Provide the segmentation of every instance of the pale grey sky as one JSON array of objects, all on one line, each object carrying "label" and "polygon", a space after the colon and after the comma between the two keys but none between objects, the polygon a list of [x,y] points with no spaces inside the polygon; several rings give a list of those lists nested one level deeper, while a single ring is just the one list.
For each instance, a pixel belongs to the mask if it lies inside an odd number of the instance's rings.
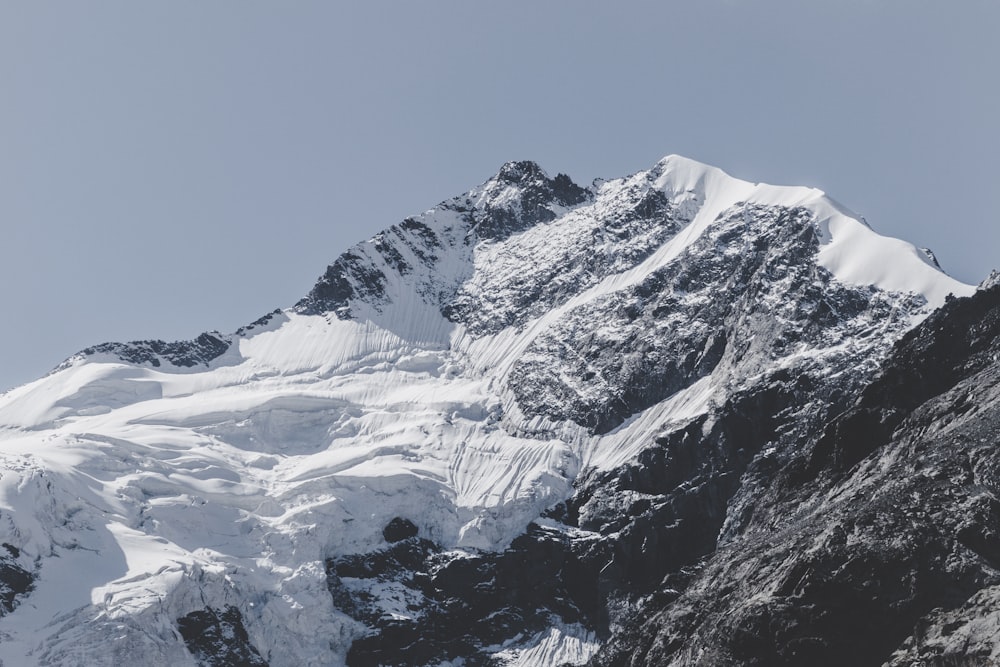
[{"label": "pale grey sky", "polygon": [[332,1],[174,0],[170,2],[9,0],[0,4],[0,332],[0,389],[36,378],[82,347],[108,340],[189,338],[207,329],[230,331],[268,311],[293,304],[341,251],[385,227],[484,181],[509,159],[530,159],[583,183],[645,169],[665,154],[680,153],[752,181],[819,186],[881,231],[933,249],[952,276],[975,283],[1000,263],[1000,220],[992,201],[1000,181],[1000,39],[1000,3],[990,0],[944,2],[913,0],[609,2]]}]

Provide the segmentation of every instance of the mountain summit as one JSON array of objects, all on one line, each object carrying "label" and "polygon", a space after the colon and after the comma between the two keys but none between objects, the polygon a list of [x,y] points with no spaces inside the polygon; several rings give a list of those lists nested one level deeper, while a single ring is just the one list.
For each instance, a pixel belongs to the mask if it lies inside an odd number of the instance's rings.
[{"label": "mountain summit", "polygon": [[[722,603],[705,587],[751,577],[730,562],[710,560],[781,526],[775,488],[820,513],[824,502],[794,484],[848,473],[872,452],[840,441],[867,416],[834,419],[856,404],[902,337],[947,301],[976,291],[944,274],[924,251],[884,236],[816,189],[751,184],[684,157],[668,156],[648,170],[584,188],[531,162],[511,162],[479,187],[388,228],[339,255],[302,300],[229,334],[209,332],[192,341],[105,343],[73,355],[48,376],[0,395],[0,656],[6,665],[114,665],[140,660],[150,665],[483,665],[620,664],[639,646],[650,664],[685,664],[714,650],[723,664],[780,664],[763,656],[755,663],[704,629]],[[654,615],[691,630],[686,638],[657,639],[664,627],[638,622]],[[900,641],[878,651],[911,651]],[[828,471],[824,450],[840,462]]]}]

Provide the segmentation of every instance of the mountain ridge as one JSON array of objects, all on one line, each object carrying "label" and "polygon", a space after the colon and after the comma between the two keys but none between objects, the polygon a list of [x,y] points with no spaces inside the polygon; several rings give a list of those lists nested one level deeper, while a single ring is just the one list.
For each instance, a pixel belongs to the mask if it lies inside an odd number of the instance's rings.
[{"label": "mountain ridge", "polygon": [[[504,164],[497,174],[469,193],[442,202],[435,208],[468,213],[475,197],[486,200],[483,215],[474,219],[465,239],[474,238],[485,219],[491,231],[485,238],[494,242],[501,229],[511,231],[501,223],[513,219],[513,228],[528,227],[551,220],[555,213],[545,207],[554,204],[560,207],[580,205],[595,193],[577,185],[562,173],[551,179],[537,163],[530,161],[512,161]],[[350,317],[349,300],[379,299],[387,278],[358,255],[371,244],[384,263],[405,277],[410,271],[410,265],[387,238],[396,235],[420,261],[436,260],[432,249],[440,246],[436,234],[417,217],[408,218],[367,240],[351,247],[332,263],[307,294],[291,308],[297,312],[311,314],[333,312],[343,319]],[[219,344],[207,342],[206,336],[231,345],[230,336],[238,336],[265,323],[279,311],[273,311],[229,335],[210,330],[193,339],[175,341],[143,340],[126,343],[105,343],[87,348],[77,354],[87,356],[104,352],[130,355],[136,360],[154,362],[177,358],[181,367],[207,363],[221,354]],[[674,191],[694,192],[710,183],[728,182],[742,186],[745,193],[757,189],[791,193],[798,200],[820,199],[832,211],[853,219],[870,229],[867,222],[815,188],[777,186],[739,181],[717,168],[677,155],[667,155],[648,172],[638,172],[632,176],[673,171],[677,173]],[[503,206],[503,185],[527,186],[528,192],[519,201],[521,211],[515,211]],[[641,200],[636,206],[650,215],[662,214],[659,190],[650,189],[650,198]],[[902,243],[916,256],[943,273],[930,251]],[[943,304],[944,288],[937,287],[924,294],[934,305]],[[817,221],[822,240],[829,241],[830,231],[822,228],[826,220]],[[952,280],[947,287],[969,294],[968,287]],[[147,351],[129,351],[121,346],[140,345]],[[828,242],[824,251],[830,255],[837,254]],[[190,349],[199,349],[194,355],[186,353]],[[207,353],[199,351],[208,346]]]},{"label": "mountain ridge", "polygon": [[[646,171],[582,188],[529,162],[509,162],[487,182],[350,248],[330,265],[306,297],[231,334],[207,333],[192,342],[99,345],[73,356],[48,376],[0,396],[0,542],[11,546],[10,578],[31,573],[31,588],[0,621],[0,658],[16,662],[31,654],[50,664],[103,663],[146,657],[153,664],[224,664],[234,655],[268,664],[432,664],[461,658],[466,664],[584,662],[623,633],[658,581],[673,577],[675,588],[723,537],[741,532],[744,480],[789,458],[869,383],[895,341],[945,301],[945,294],[975,292],[940,272],[913,245],[881,237],[818,190],[751,184],[686,158],[668,156]],[[239,638],[231,653],[186,638],[197,636]],[[389,541],[389,526],[412,525],[417,534]],[[75,611],[57,613],[68,590]],[[52,632],[55,615],[67,633]]]}]

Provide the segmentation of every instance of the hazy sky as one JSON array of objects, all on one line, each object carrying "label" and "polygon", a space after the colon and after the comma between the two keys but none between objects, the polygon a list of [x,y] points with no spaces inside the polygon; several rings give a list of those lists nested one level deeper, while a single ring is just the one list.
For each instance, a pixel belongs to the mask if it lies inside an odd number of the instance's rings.
[{"label": "hazy sky", "polygon": [[148,2],[9,0],[0,8],[0,389],[32,379],[83,347],[107,340],[190,338],[205,330],[231,331],[270,310],[293,304],[342,250],[380,229],[486,180],[508,159],[532,159],[583,184],[648,168],[665,154],[678,153],[713,164],[747,180],[817,186],[865,217],[877,230],[934,249],[946,271],[967,282],[978,282],[1000,262],[1000,220],[993,201],[1000,181],[1000,3],[994,0],[666,1],[379,1],[235,0]]}]

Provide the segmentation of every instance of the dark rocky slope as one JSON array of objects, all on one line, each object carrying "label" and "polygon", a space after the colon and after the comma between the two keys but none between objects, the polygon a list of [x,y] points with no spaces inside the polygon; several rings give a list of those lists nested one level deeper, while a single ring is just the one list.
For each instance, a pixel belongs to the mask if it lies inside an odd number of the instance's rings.
[{"label": "dark rocky slope", "polygon": [[17,547],[3,542],[0,546],[0,585],[0,617],[12,611],[18,602],[18,597],[30,592],[34,582],[34,577],[33,573],[24,568],[18,561],[21,555],[20,551]]},{"label": "dark rocky slope", "polygon": [[210,608],[190,613],[178,620],[178,630],[192,655],[205,667],[267,667],[267,663],[250,642],[241,613],[234,607],[230,606],[222,611]]},{"label": "dark rocky slope", "polygon": [[[595,586],[598,572],[573,547],[571,540],[559,532],[534,525],[502,553],[484,553],[457,558],[442,551],[430,541],[416,537],[405,538],[378,552],[337,558],[328,562],[328,582],[336,606],[373,629],[370,635],[354,641],[346,662],[355,667],[430,665],[458,659],[468,667],[503,664],[491,655],[499,645],[546,630],[554,620],[599,628],[601,620],[601,598]],[[406,600],[411,619],[386,615],[382,606],[371,599],[365,587],[372,582],[395,588],[399,597]]]},{"label": "dark rocky slope", "polygon": [[[987,665],[1000,654],[1000,617],[996,606],[1000,581],[1000,363],[1000,287],[951,302],[900,341],[878,376],[851,408],[830,422],[807,446],[778,448],[753,459],[729,505],[717,546],[688,571],[676,567],[657,582],[647,579],[649,598],[635,606],[592,665],[966,665]],[[747,412],[749,434],[771,411]],[[665,558],[656,547],[644,557],[661,564]],[[688,512],[684,519],[696,522],[705,512]]]}]

